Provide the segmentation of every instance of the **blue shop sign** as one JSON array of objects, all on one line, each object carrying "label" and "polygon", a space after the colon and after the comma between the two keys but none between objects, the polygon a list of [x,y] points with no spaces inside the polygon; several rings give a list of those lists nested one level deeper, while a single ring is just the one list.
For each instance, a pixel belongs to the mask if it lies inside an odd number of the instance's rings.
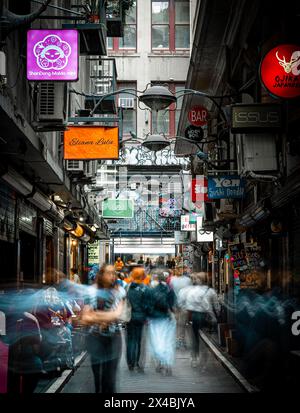
[{"label": "blue shop sign", "polygon": [[238,176],[234,176],[230,176],[208,177],[208,198],[211,199],[233,198],[236,199],[243,198],[245,191],[245,180]]}]

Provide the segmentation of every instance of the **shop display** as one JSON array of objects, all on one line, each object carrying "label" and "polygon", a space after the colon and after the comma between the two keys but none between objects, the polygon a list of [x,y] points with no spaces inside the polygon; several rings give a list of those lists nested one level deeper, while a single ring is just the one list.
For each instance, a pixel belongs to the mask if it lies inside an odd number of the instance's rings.
[{"label": "shop display", "polygon": [[233,271],[234,281],[234,287],[236,293],[240,289],[247,288],[251,288],[255,289],[260,287],[263,283],[265,278],[262,266],[261,265],[262,261],[261,256],[261,248],[255,244],[238,244],[230,246],[230,254],[225,254],[225,259],[230,262]]}]

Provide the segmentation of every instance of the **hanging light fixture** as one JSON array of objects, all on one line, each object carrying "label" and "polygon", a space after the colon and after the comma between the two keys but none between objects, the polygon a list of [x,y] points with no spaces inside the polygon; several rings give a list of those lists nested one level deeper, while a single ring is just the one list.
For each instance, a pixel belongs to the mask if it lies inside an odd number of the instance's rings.
[{"label": "hanging light fixture", "polygon": [[170,106],[172,103],[176,103],[177,99],[170,91],[169,89],[164,86],[158,85],[149,87],[139,98],[139,101],[143,103],[151,109],[156,111],[163,110]]},{"label": "hanging light fixture", "polygon": [[159,134],[149,134],[141,145],[151,151],[155,152],[160,151],[164,149],[168,146],[170,145],[170,141],[163,135]]}]

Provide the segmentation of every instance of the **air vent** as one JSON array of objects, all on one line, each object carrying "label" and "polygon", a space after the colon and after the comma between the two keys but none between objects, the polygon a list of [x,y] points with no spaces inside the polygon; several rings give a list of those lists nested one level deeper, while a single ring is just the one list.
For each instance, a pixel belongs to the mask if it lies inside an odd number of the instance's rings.
[{"label": "air vent", "polygon": [[63,82],[43,82],[39,84],[37,103],[36,112],[36,117],[35,121],[41,124],[41,125],[51,123],[57,125],[64,125],[66,122],[66,113],[67,101],[66,84]]},{"label": "air vent", "polygon": [[55,112],[55,88],[54,83],[48,82],[40,84],[40,102],[39,107],[40,117],[43,116],[53,116]]},{"label": "air vent", "polygon": [[135,105],[135,101],[134,98],[119,98],[118,106],[125,109],[134,109]]},{"label": "air vent", "polygon": [[83,172],[84,168],[84,164],[83,161],[75,160],[67,160],[66,163],[66,169],[69,171],[76,172]]}]

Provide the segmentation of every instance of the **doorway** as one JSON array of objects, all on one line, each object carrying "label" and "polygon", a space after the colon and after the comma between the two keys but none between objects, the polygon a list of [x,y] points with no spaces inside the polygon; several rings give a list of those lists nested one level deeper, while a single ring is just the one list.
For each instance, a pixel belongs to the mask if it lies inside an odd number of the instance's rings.
[{"label": "doorway", "polygon": [[37,266],[36,253],[37,248],[36,237],[33,236],[22,231],[20,233],[20,282],[29,282],[31,283],[36,281],[36,270]]}]

